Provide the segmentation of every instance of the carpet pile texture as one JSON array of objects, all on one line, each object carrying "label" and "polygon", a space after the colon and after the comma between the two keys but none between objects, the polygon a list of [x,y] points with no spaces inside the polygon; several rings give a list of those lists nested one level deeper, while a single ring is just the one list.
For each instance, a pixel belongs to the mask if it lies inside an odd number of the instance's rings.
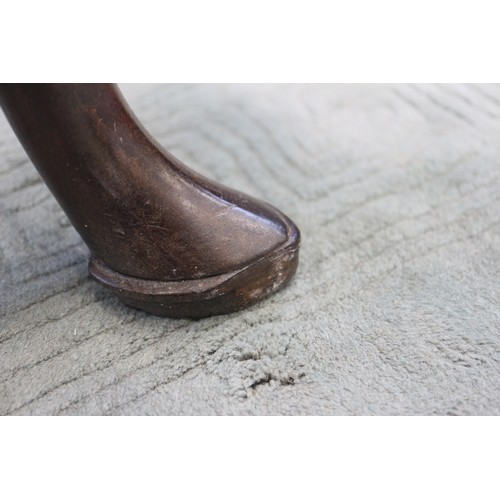
[{"label": "carpet pile texture", "polygon": [[0,124],[0,413],[44,415],[162,414],[289,415],[457,415],[500,414],[500,86],[486,85],[126,85],[122,88],[136,114],[158,141],[191,167],[205,175],[274,204],[290,216],[301,229],[303,240],[299,272],[290,287],[244,312],[196,321],[159,318],[127,308],[87,278],[88,251],[37,173],[1,113]]}]

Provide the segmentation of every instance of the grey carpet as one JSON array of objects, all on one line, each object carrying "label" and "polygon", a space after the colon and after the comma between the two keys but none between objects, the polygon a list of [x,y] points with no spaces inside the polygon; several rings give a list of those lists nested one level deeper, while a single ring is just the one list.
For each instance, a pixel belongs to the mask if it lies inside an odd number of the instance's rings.
[{"label": "grey carpet", "polygon": [[0,121],[0,414],[398,414],[466,415],[500,413],[500,86],[467,85],[366,86],[240,85],[167,85],[124,87],[134,109],[157,139],[190,166],[209,176],[275,204],[295,220],[304,234],[298,277],[287,289],[245,312],[198,321],[159,319],[127,308],[86,278],[87,250],[36,173],[2,115]]}]

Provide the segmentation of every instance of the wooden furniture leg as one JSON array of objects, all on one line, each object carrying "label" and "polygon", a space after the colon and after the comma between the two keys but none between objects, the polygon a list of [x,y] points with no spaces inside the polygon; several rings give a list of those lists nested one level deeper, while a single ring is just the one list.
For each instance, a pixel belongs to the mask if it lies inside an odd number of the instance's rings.
[{"label": "wooden furniture leg", "polygon": [[91,252],[89,271],[91,278],[113,291],[125,304],[156,314],[174,317],[200,317],[236,311],[252,304],[280,288],[290,280],[297,268],[300,237],[298,229],[286,216],[270,205],[206,179],[188,168],[161,147],[145,130],[129,108],[115,85],[107,84],[2,84],[0,88],[0,101],[8,119],[30,158]]}]

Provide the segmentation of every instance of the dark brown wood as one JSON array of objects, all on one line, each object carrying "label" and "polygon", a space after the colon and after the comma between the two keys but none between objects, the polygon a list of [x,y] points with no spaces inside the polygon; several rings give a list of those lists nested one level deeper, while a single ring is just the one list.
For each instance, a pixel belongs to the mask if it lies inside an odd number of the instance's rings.
[{"label": "dark brown wood", "polygon": [[290,280],[297,268],[300,237],[297,227],[282,213],[268,204],[204,178],[187,167],[160,146],[145,130],[129,108],[115,85],[107,84],[5,84],[0,86],[0,98],[3,110],[30,158],[91,252],[89,275],[102,285],[110,289],[128,305],[156,314],[174,317],[200,317],[231,312],[252,304],[280,288]]}]

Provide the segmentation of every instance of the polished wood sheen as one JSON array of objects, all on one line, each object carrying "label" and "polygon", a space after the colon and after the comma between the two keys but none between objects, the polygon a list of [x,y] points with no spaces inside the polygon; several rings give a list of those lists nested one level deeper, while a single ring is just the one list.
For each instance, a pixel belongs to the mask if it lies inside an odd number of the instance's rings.
[{"label": "polished wood sheen", "polygon": [[32,161],[91,252],[89,271],[91,277],[114,292],[126,304],[156,314],[175,317],[200,317],[230,312],[247,307],[285,285],[292,277],[297,267],[300,236],[297,227],[282,213],[268,204],[204,178],[187,167],[161,147],[145,130],[131,111],[115,85],[107,84],[2,84],[0,88],[0,99],[4,112]]}]

